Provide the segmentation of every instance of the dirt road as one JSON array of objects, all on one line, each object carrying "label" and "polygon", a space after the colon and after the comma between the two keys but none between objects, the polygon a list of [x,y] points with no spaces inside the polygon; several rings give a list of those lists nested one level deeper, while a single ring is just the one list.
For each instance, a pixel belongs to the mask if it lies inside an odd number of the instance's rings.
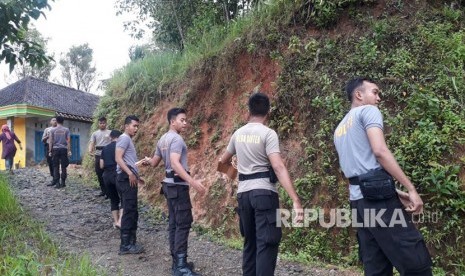
[{"label": "dirt road", "polygon": [[[66,251],[81,254],[88,254],[95,265],[100,266],[108,275],[155,276],[170,275],[171,260],[169,254],[166,227],[166,222],[155,222],[149,218],[149,207],[140,205],[140,214],[138,234],[138,240],[146,249],[145,253],[138,255],[129,255],[121,256],[117,254],[119,246],[119,230],[112,228],[110,212],[110,202],[101,197],[96,197],[97,190],[83,184],[83,180],[75,170],[67,182],[67,188],[59,190],[46,186],[51,180],[44,168],[28,168],[15,170],[15,175],[10,177],[10,183],[22,206],[37,220],[44,223],[45,228],[52,238]],[[210,276],[220,276],[241,275],[241,252],[212,242],[206,237],[191,231],[188,261],[195,263],[195,270],[203,275]],[[358,275],[351,272],[343,272],[337,269],[319,268],[314,268],[279,260],[277,267],[276,275]]]}]

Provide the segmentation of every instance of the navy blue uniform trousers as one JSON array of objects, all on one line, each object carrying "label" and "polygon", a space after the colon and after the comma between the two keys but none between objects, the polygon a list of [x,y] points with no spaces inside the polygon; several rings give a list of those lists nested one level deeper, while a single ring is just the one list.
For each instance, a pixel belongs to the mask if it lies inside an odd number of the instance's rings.
[{"label": "navy blue uniform trousers", "polygon": [[[412,220],[412,215],[406,212],[398,197],[395,196],[389,199],[379,200],[372,200],[362,199],[351,202],[352,211],[357,213],[357,222],[365,226],[357,228],[357,236],[359,244],[359,251],[361,260],[363,263],[365,275],[370,276],[389,276],[393,275],[393,266],[397,269],[402,276],[411,276],[415,275],[428,276],[433,274],[431,270],[432,262],[421,233],[417,230]],[[381,225],[373,223],[366,225],[370,221],[366,217],[370,212],[377,213],[384,209],[384,213],[380,218],[387,227],[381,227]],[[399,222],[405,222],[404,226]]]},{"label": "navy blue uniform trousers", "polygon": [[241,234],[244,238],[244,242],[242,268],[244,276],[273,276],[275,270],[279,245],[282,235],[282,229],[276,225],[276,217],[279,206],[279,199],[278,194],[272,191],[263,189],[256,189],[246,192],[238,193],[237,197],[238,203],[238,212],[240,219],[240,230]]},{"label": "navy blue uniform trousers", "polygon": [[193,221],[192,210],[191,212],[192,207],[189,192],[189,186],[185,185],[181,185],[163,182],[162,185],[163,193],[167,201],[169,213],[169,223],[168,227],[170,250],[172,255],[175,256],[178,254],[187,254],[189,232]]},{"label": "navy blue uniform trousers", "polygon": [[[63,182],[66,180],[67,176],[67,168],[69,164],[68,152],[68,148],[53,148],[52,151],[53,173],[54,173],[53,177],[53,181],[56,185],[59,181],[60,177]],[[61,168],[61,175],[60,172],[60,166]]]},{"label": "navy blue uniform trousers", "polygon": [[121,194],[121,206],[124,210],[121,222],[121,233],[129,234],[132,231],[136,231],[138,222],[138,187],[131,187],[129,181],[129,176],[124,172],[122,172],[117,175],[117,189]]},{"label": "navy blue uniform trousers", "polygon": [[116,170],[115,168],[111,168],[109,169],[105,169],[102,175],[104,182],[106,194],[110,199],[111,205],[111,211],[119,210],[120,196],[119,192],[117,190],[116,183],[117,175]]},{"label": "navy blue uniform trousers", "polygon": [[94,166],[95,173],[96,173],[100,188],[102,193],[108,196],[104,182],[103,176],[104,170],[100,168],[100,162],[101,156],[97,155],[95,155]]}]

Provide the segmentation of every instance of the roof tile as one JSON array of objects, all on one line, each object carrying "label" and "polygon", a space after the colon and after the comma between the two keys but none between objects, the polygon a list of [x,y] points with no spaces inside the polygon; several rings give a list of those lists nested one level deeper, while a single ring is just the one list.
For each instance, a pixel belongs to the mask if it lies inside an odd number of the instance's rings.
[{"label": "roof tile", "polygon": [[16,104],[27,104],[40,107],[48,108],[60,113],[64,113],[81,117],[92,118],[100,98],[99,96],[72,88],[38,79],[34,77],[26,77],[0,90],[0,106],[6,106]]}]

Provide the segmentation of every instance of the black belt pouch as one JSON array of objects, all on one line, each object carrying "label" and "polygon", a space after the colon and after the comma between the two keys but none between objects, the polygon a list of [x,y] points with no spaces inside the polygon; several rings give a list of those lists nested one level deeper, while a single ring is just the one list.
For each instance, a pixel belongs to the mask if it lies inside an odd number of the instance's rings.
[{"label": "black belt pouch", "polygon": [[269,178],[270,182],[274,184],[275,183],[277,183],[278,179],[276,174],[272,167],[273,166],[270,166],[268,167],[269,171]]},{"label": "black belt pouch", "polygon": [[168,199],[173,199],[178,197],[178,186],[177,184],[165,183],[165,188],[164,193]]},{"label": "black belt pouch", "polygon": [[396,191],[393,179],[385,170],[373,170],[362,175],[358,176],[359,183],[362,195],[365,199],[372,200],[382,200],[391,198],[396,195]]}]

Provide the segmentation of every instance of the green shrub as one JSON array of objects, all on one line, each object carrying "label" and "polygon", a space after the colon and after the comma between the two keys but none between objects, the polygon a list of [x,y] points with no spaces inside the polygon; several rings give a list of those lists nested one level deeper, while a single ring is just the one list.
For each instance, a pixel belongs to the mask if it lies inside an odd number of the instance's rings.
[{"label": "green shrub", "polygon": [[7,178],[2,174],[0,174],[0,245],[0,275],[84,275],[88,276],[105,275],[105,273],[96,269],[92,264],[88,256],[78,256],[61,252],[56,244],[54,244],[45,232],[42,225],[37,222],[32,220],[20,207],[9,187]]},{"label": "green shrub", "polygon": [[[305,174],[295,181],[297,189],[306,204],[337,208],[347,203],[346,181],[331,179],[327,175],[340,177],[339,167],[332,142],[333,129],[350,108],[342,91],[345,82],[352,77],[360,75],[376,79],[382,90],[382,101],[381,109],[385,119],[387,142],[404,170],[416,185],[424,200],[426,211],[440,214],[439,221],[420,224],[427,243],[434,252],[441,252],[441,258],[434,258],[435,265],[444,268],[449,273],[462,274],[464,270],[465,249],[459,245],[464,236],[465,194],[459,175],[464,163],[462,144],[465,138],[465,114],[463,110],[465,91],[465,66],[464,51],[465,39],[461,23],[455,18],[463,13],[462,9],[445,18],[441,16],[442,10],[419,10],[422,20],[406,29],[402,26],[408,23],[395,15],[378,21],[373,19],[365,13],[359,17],[358,24],[364,24],[365,31],[363,35],[347,36],[338,39],[322,36],[318,42],[319,60],[316,64],[314,55],[304,51],[291,51],[283,60],[283,67],[278,84],[278,97],[271,121],[283,137],[288,137],[289,128],[279,128],[287,122],[290,114],[305,124],[302,143],[306,153],[300,163]],[[283,248],[295,252],[305,251],[306,255],[319,257],[326,261],[336,261],[339,254],[347,256],[347,246],[355,244],[354,236],[337,229],[328,230],[316,226],[311,231],[304,229],[289,231],[283,241]],[[335,240],[345,240],[347,243],[333,244],[328,249],[320,244],[330,244]],[[343,257],[342,264],[354,264]]]}]

